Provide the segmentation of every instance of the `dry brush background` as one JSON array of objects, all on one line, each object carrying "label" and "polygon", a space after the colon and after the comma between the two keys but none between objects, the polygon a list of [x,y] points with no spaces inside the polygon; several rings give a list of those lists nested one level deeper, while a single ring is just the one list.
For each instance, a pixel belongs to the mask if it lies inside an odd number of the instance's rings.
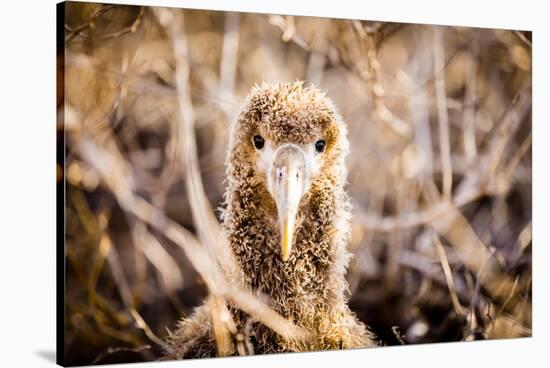
[{"label": "dry brush background", "polygon": [[66,4],[64,47],[58,52],[59,98],[58,138],[66,134],[66,166],[57,168],[59,186],[66,178],[66,353],[68,365],[150,360],[159,358],[163,339],[181,316],[186,315],[208,295],[219,298],[219,339],[233,335],[231,323],[222,318],[227,299],[284,335],[303,333],[274,313],[265,301],[251,296],[223,277],[218,263],[225,262],[216,209],[222,201],[228,126],[252,85],[265,81],[302,79],[328,92],[348,124],[351,153],[347,161],[350,174],[348,188],[354,207],[351,248],[354,256],[348,275],[351,307],[387,345],[531,336],[531,225],[532,221],[531,122],[531,36],[528,32],[239,13],[74,3]]}]

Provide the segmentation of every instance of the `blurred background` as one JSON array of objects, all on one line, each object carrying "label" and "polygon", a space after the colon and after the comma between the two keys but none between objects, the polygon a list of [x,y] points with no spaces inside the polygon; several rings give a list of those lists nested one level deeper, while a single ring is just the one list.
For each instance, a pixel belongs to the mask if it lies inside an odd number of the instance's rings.
[{"label": "blurred background", "polygon": [[253,84],[265,81],[291,81],[300,79],[320,87],[336,104],[348,126],[351,152],[346,163],[350,171],[348,188],[354,208],[350,249],[354,255],[347,277],[350,284],[350,307],[386,345],[392,345],[531,336],[532,173],[531,168],[531,32],[481,29],[338,19],[78,3],[65,4],[64,30],[58,47],[58,142],[66,138],[65,167],[58,165],[58,185],[66,185],[66,364],[79,365],[153,360],[160,358],[162,340],[180,317],[188,315],[209,293],[181,245],[139,216],[127,205],[129,197],[142,199],[191,234],[195,233],[191,204],[195,196],[186,189],[185,150],[181,148],[186,138],[182,122],[190,124],[195,140],[199,176],[210,208],[215,215],[223,199],[228,127]]}]

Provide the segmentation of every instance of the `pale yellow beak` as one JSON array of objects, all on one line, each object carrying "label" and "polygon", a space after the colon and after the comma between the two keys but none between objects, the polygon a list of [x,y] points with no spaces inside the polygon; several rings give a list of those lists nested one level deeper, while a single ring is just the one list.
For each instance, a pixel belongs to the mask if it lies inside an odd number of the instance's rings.
[{"label": "pale yellow beak", "polygon": [[286,262],[289,258],[293,247],[296,219],[301,198],[304,193],[306,178],[305,158],[304,154],[298,146],[292,144],[288,144],[280,147],[276,152],[271,166],[268,187],[276,203],[279,219],[281,239],[281,259]]},{"label": "pale yellow beak", "polygon": [[294,231],[295,225],[295,216],[287,216],[281,223],[281,252],[282,250],[281,256],[283,261],[287,261],[289,257],[292,248]]}]

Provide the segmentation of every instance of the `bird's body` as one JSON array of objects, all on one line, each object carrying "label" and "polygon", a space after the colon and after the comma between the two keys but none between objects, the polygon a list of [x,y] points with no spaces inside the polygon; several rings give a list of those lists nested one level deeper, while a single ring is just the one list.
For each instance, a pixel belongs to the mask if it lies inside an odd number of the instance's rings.
[{"label": "bird's body", "polygon": [[[222,216],[224,231],[236,259],[243,272],[244,284],[269,296],[273,309],[292,322],[308,331],[315,338],[307,343],[285,339],[261,323],[250,321],[246,314],[230,306],[232,316],[239,328],[246,328],[255,354],[282,352],[369,347],[373,345],[370,333],[348,308],[346,295],[347,285],[345,274],[350,256],[346,248],[349,234],[350,205],[344,188],[347,172],[344,162],[348,149],[345,125],[328,98],[314,88],[295,83],[264,84],[253,89],[231,129],[227,165],[228,186],[225,197],[226,201]],[[182,320],[170,339],[170,357],[179,359],[216,356],[216,349],[210,318],[210,301],[195,310],[190,318]]]}]

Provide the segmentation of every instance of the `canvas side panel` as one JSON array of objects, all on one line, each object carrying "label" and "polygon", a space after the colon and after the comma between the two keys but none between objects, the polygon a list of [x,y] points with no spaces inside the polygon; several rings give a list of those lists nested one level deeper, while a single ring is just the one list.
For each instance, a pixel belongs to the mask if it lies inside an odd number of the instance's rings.
[{"label": "canvas side panel", "polygon": [[56,363],[63,366],[65,365],[65,334],[66,330],[65,305],[65,276],[66,272],[65,251],[65,140],[64,108],[65,88],[65,32],[64,28],[65,20],[65,2],[56,4],[56,107],[57,111],[56,134],[56,181],[56,270]]}]

